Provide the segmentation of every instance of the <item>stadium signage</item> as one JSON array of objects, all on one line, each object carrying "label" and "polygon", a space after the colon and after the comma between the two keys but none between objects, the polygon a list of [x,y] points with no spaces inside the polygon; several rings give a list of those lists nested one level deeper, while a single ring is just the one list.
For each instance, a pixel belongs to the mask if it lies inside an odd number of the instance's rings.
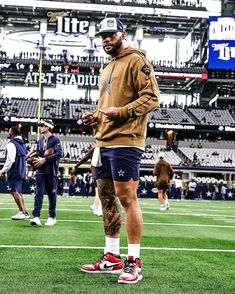
[{"label": "stadium signage", "polygon": [[210,17],[209,22],[210,22],[209,29],[209,45],[208,43],[209,51],[209,59],[208,68],[215,69],[235,69],[235,17]]},{"label": "stadium signage", "polygon": [[206,73],[195,74],[193,73],[182,73],[176,72],[178,73],[168,72],[157,72],[156,70],[155,75],[155,76],[160,77],[173,78],[177,78],[182,79],[189,78],[197,80],[207,80],[208,78],[208,74]]},{"label": "stadium signage", "polygon": [[225,126],[225,131],[230,132],[235,132],[235,127]]},{"label": "stadium signage", "polygon": [[191,125],[187,125],[175,124],[164,124],[156,123],[155,126],[155,128],[160,129],[180,129],[191,130],[195,130],[195,126]]},{"label": "stadium signage", "polygon": [[80,21],[76,18],[64,17],[57,17],[57,30],[54,32],[57,34],[64,35],[79,34],[84,34],[88,33],[89,27],[89,21]]},{"label": "stadium signage", "polygon": [[35,123],[37,122],[37,118],[31,118],[17,117],[12,117],[10,118],[11,122],[30,122]]},{"label": "stadium signage", "polygon": [[74,34],[84,34],[88,33],[90,23],[88,22],[90,21],[80,20],[78,18],[72,17],[68,17],[68,12],[48,12],[47,15],[50,19],[49,18],[49,22],[57,22],[57,27],[55,33],[57,34],[66,36]]},{"label": "stadium signage", "polygon": [[[46,73],[42,73],[41,79],[41,83],[45,85],[58,84],[70,85],[85,86],[91,86],[93,87],[98,86],[98,81],[99,77],[96,75],[88,75],[72,73],[54,73],[48,72]],[[24,82],[26,84],[39,84],[40,75],[39,72],[28,72],[25,77]]]}]

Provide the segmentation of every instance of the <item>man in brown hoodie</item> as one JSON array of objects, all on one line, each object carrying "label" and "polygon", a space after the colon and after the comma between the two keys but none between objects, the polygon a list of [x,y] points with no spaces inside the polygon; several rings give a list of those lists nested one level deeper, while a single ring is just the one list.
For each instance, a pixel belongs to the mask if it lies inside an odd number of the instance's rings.
[{"label": "man in brown hoodie", "polygon": [[[148,113],[159,106],[159,90],[151,64],[147,60],[143,51],[128,47],[125,40],[126,36],[123,24],[119,19],[107,18],[100,22],[100,30],[97,35],[101,36],[103,49],[110,57],[110,62],[101,73],[99,85],[100,95],[97,110],[83,114],[83,120],[85,124],[93,127],[96,140],[96,148],[92,161],[96,168],[96,176],[99,195],[102,203],[105,238],[105,248],[103,257],[95,263],[81,266],[81,270],[90,273],[120,273],[118,283],[134,284],[142,279],[140,254],[140,246],[143,222],[141,210],[137,198],[137,190],[139,179],[139,171],[141,156],[144,151],[148,117]],[[124,208],[125,218],[125,223],[128,245],[128,254],[124,266],[120,257],[120,232],[122,220],[122,207]]]},{"label": "man in brown hoodie", "polygon": [[160,204],[160,210],[164,210],[169,209],[169,205],[167,192],[170,180],[173,178],[173,171],[171,165],[165,159],[164,161],[164,156],[163,152],[158,154],[159,161],[155,164],[153,172],[153,176],[157,176],[157,181],[158,197]]}]

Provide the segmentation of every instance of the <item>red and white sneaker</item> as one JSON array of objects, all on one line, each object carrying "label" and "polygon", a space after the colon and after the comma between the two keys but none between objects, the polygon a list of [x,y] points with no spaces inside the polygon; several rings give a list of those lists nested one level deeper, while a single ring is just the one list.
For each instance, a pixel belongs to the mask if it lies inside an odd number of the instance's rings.
[{"label": "red and white sneaker", "polygon": [[84,272],[91,273],[102,273],[119,274],[122,272],[123,266],[123,262],[120,257],[121,256],[110,253],[105,253],[107,254],[103,254],[100,259],[96,262],[92,264],[83,265],[80,269]]},{"label": "red and white sneaker", "polygon": [[138,258],[134,259],[132,256],[128,256],[127,260],[125,262],[123,270],[120,276],[119,275],[118,283],[129,284],[134,284],[136,283],[144,277],[142,277],[141,268],[141,260]]}]

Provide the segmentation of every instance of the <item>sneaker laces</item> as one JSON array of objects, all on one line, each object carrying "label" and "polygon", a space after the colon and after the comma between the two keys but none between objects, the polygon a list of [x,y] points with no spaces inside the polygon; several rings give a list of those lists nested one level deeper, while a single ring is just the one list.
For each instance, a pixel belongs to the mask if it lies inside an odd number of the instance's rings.
[{"label": "sneaker laces", "polygon": [[102,253],[100,256],[100,258],[94,263],[99,263],[105,260],[107,255],[107,252],[106,254]]},{"label": "sneaker laces", "polygon": [[126,260],[125,263],[123,271],[125,273],[129,273],[131,274],[133,270],[136,266],[136,263],[134,261]]},{"label": "sneaker laces", "polygon": [[116,255],[108,252],[106,253],[101,253],[100,258],[94,263],[99,263],[105,260],[106,260],[108,254],[110,254],[118,258],[120,257]]}]

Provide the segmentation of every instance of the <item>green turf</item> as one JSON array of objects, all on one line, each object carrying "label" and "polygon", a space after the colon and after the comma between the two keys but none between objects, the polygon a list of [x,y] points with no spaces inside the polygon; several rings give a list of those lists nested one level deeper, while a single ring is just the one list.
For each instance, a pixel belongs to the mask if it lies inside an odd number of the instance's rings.
[{"label": "green turf", "polygon": [[[94,262],[102,252],[102,249],[60,248],[8,248],[7,245],[59,246],[76,246],[103,247],[104,241],[102,222],[102,217],[95,216],[89,211],[93,199],[71,198],[59,197],[58,202],[57,224],[52,227],[31,227],[28,221],[11,221],[10,216],[16,213],[16,205],[9,195],[0,195],[0,294],[10,293],[8,294],[65,293],[124,293],[197,294],[235,293],[234,273],[235,269],[235,202],[229,201],[191,201],[171,202],[171,208],[169,212],[160,212],[157,200],[151,199],[140,199],[144,220],[144,228],[141,254],[143,266],[143,280],[135,285],[117,285],[117,275],[87,274],[80,271],[80,266],[85,263]],[[186,251],[182,248],[195,249],[234,250],[232,252],[224,252]],[[42,222],[44,223],[47,217],[48,203],[45,198],[42,214]],[[33,197],[28,196],[25,200],[30,212],[33,206]],[[123,224],[121,246],[126,247],[125,233]],[[127,254],[126,248],[122,248],[120,253]],[[180,250],[172,250],[176,247]]]}]

